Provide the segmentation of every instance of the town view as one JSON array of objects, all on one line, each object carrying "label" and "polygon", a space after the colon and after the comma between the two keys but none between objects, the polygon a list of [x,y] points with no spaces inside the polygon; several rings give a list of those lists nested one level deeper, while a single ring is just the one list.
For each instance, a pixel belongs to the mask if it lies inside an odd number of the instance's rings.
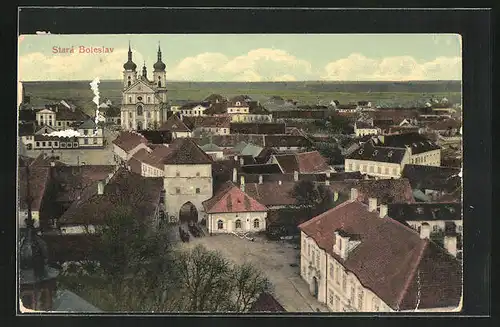
[{"label": "town view", "polygon": [[271,34],[267,35],[195,34],[136,34],[132,35],[23,35],[19,37],[18,106],[18,298],[21,311],[91,313],[119,312],[170,313],[252,313],[449,312],[462,310],[462,68],[460,36],[449,34]]}]

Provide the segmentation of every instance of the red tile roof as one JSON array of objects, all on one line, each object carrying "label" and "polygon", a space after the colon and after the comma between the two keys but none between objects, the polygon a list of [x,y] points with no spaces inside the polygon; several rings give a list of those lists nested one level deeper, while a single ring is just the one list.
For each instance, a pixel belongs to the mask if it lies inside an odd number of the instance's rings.
[{"label": "red tile roof", "polygon": [[339,181],[331,181],[329,187],[334,192],[338,192],[349,193],[351,188],[355,188],[358,189],[358,200],[365,202],[370,198],[377,198],[379,202],[386,204],[393,203],[413,203],[415,202],[411,185],[408,180],[404,178],[398,179],[365,180],[355,180],[355,179]]},{"label": "red tile roof", "polygon": [[122,149],[127,152],[133,149],[142,143],[147,145],[148,141],[145,137],[140,134],[135,132],[124,131],[122,132],[121,132],[119,136],[114,140],[111,142]]},{"label": "red tile roof", "polygon": [[249,212],[263,212],[268,211],[266,207],[248,195],[230,181],[228,181],[224,184],[223,184],[212,198],[203,202],[203,205],[207,213],[226,213]]},{"label": "red tile roof", "polygon": [[[413,309],[417,306],[418,289],[420,285],[420,300],[419,305],[420,309],[458,306],[462,290],[461,264],[444,250],[434,243],[427,240],[422,240],[417,232],[388,217],[380,218],[377,212],[368,212],[367,206],[357,201],[348,201],[300,225],[299,228],[307,235],[313,238],[320,248],[326,251],[346,268],[357,276],[363,286],[371,290],[394,310],[408,310]],[[337,229],[350,234],[358,235],[361,243],[349,253],[345,261],[333,252],[334,233]]]},{"label": "red tile roof", "polygon": [[275,157],[285,173],[292,173],[297,170],[300,173],[305,173],[322,172],[326,171],[330,169],[325,158],[317,151],[310,151],[312,152],[307,152],[284,155],[275,155]]},{"label": "red tile roof", "polygon": [[245,192],[253,198],[259,202],[267,206],[296,205],[296,200],[292,193],[293,189],[295,185],[295,182],[281,182],[281,186],[278,182],[266,182],[261,184],[255,183],[246,183],[245,188]]},{"label": "red tile roof", "polygon": [[[40,211],[42,202],[50,179],[50,167],[35,167],[31,164],[30,171],[30,194],[32,199],[32,203],[31,205],[32,211]],[[28,207],[26,200],[27,194],[27,182],[28,178],[26,168],[18,168],[18,182],[19,192],[18,194],[19,208],[25,211]]]},{"label": "red tile roof", "polygon": [[146,178],[122,168],[115,173],[115,174],[104,188],[104,193],[101,195],[97,194],[98,186],[98,182],[89,185],[82,193],[79,199],[75,200],[65,213],[60,217],[59,222],[63,225],[98,224],[102,223],[106,213],[111,211],[118,206],[125,206],[130,208],[137,217],[149,218],[153,214],[159,203],[160,193],[163,188],[163,178]]}]

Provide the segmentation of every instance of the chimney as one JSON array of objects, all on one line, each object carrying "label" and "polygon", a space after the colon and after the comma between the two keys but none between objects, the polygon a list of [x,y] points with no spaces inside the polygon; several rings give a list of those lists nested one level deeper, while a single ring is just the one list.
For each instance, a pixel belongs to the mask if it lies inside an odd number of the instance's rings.
[{"label": "chimney", "polygon": [[357,200],[358,196],[358,190],[355,188],[351,188],[350,199],[352,201],[353,201]]},{"label": "chimney", "polygon": [[99,181],[98,184],[98,195],[103,195],[104,191],[104,181]]},{"label": "chimney", "polygon": [[262,184],[263,182],[263,176],[261,175],[259,175],[259,182],[257,183]]},{"label": "chimney", "polygon": [[430,228],[429,224],[425,223],[421,225],[420,234],[420,238],[423,239],[429,239],[430,237]]},{"label": "chimney", "polygon": [[244,166],[244,158],[240,158],[239,160],[240,166]]},{"label": "chimney", "polygon": [[445,235],[444,238],[444,247],[449,253],[455,257],[457,256],[457,236],[455,235]]},{"label": "chimney", "polygon": [[376,211],[377,207],[377,199],[375,198],[370,198],[368,199],[369,201],[369,209],[367,209],[371,212]]},{"label": "chimney", "polygon": [[298,181],[299,179],[299,172],[298,171],[294,171],[294,181]]},{"label": "chimney", "polygon": [[237,168],[233,168],[233,179],[232,177],[233,183],[237,183],[237,177],[238,173],[237,172]]},{"label": "chimney", "polygon": [[380,204],[379,210],[379,214],[380,218],[383,218],[387,216],[388,212],[388,206],[385,204]]},{"label": "chimney", "polygon": [[245,192],[245,178],[246,177],[242,176],[240,178],[240,187],[241,191]]}]

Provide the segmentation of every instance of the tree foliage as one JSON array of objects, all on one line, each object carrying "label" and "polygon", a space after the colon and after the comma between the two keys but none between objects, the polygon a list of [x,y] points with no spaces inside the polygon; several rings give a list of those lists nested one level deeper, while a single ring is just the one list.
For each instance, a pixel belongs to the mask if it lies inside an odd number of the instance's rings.
[{"label": "tree foliage", "polygon": [[73,279],[69,276],[64,276],[66,286],[80,294],[98,307],[105,311],[170,312],[246,312],[262,292],[270,292],[271,284],[255,267],[247,264],[239,266],[231,263],[217,252],[207,250],[203,247],[199,246],[191,250],[180,250],[170,245],[168,231],[161,229],[153,230],[147,220],[137,218],[132,210],[125,206],[118,206],[104,219],[104,223],[95,230],[98,236],[90,261],[99,263],[98,268],[86,269],[85,274]]},{"label": "tree foliage", "polygon": [[327,210],[335,205],[334,204],[333,195],[329,188],[324,185],[316,183],[311,181],[304,180],[297,182],[293,189],[292,194],[296,200],[298,205],[306,207],[312,207],[322,212]]}]

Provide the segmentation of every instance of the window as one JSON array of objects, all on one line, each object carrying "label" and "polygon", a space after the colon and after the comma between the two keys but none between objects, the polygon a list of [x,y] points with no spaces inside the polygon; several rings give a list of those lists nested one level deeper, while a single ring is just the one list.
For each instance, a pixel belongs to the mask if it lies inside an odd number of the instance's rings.
[{"label": "window", "polygon": [[58,146],[58,142],[56,140],[54,143],[55,148],[56,147]]},{"label": "window", "polygon": [[176,194],[180,194],[180,189],[178,186],[176,189]]},{"label": "window", "polygon": [[462,231],[462,225],[459,225],[458,228],[459,233],[463,232]]},{"label": "window", "polygon": [[389,168],[387,167],[385,167],[385,174],[388,175],[389,173]]},{"label": "window", "polygon": [[196,188],[196,194],[199,194],[200,192],[200,188]]},{"label": "window", "polygon": [[259,219],[254,219],[254,220],[253,224],[254,228],[258,228],[260,227],[260,223]]},{"label": "window", "polygon": [[200,172],[197,172],[196,175],[198,178],[200,176]]},{"label": "window", "polygon": [[219,230],[223,229],[223,221],[222,220],[218,220],[217,225]]},{"label": "window", "polygon": [[40,146],[40,142],[37,141],[36,144],[37,148],[38,147]]},{"label": "window", "polygon": [[350,297],[351,305],[354,305],[355,297],[355,289],[354,282],[352,282],[351,288],[351,292]]},{"label": "window", "polygon": [[78,147],[78,143],[76,142],[74,142],[73,144],[73,148],[74,146],[75,148]]},{"label": "window", "polygon": [[[132,112],[129,112],[129,118],[132,118]],[[132,125],[132,123],[129,124]]]},{"label": "window", "polygon": [[178,170],[176,173],[176,177],[180,177],[180,173]]},{"label": "window", "polygon": [[340,279],[339,272],[339,268],[337,265],[335,268],[336,281],[338,285],[339,284],[340,286]]},{"label": "window", "polygon": [[342,289],[344,293],[346,292],[347,282],[347,276],[346,278],[347,273],[344,271],[343,270],[342,277]]},{"label": "window", "polygon": [[330,274],[330,276],[333,280],[334,276],[334,264],[332,263],[330,263],[330,267],[328,268],[330,268],[329,272]]},{"label": "window", "polygon": [[57,123],[58,126],[61,126],[61,122],[59,120]]},{"label": "window", "polygon": [[137,106],[137,110],[136,111],[138,116],[142,116],[143,114],[143,109],[142,105],[138,105],[140,106]]},{"label": "window", "polygon": [[72,143],[70,142],[67,143],[67,148],[72,148]]},{"label": "window", "polygon": [[46,142],[44,140],[42,143],[43,148],[44,147],[46,146]]},{"label": "window", "polygon": [[373,311],[377,312],[380,311],[379,304],[379,302],[377,298],[375,296],[372,301],[372,305]]},{"label": "window", "polygon": [[146,111],[146,115],[149,120],[151,117],[151,112],[150,111]]},{"label": "window", "polygon": [[235,222],[235,228],[237,229],[241,229],[241,220],[239,219],[238,218]]},{"label": "window", "polygon": [[84,129],[84,135],[88,135],[88,130],[86,129]]},{"label": "window", "polygon": [[311,244],[309,244],[308,249],[308,255],[310,258],[311,254]]},{"label": "window", "polygon": [[66,148],[66,143],[62,142],[64,143],[61,143],[60,147],[62,148]]},{"label": "window", "polygon": [[98,144],[97,138],[93,138],[93,144]]},{"label": "window", "polygon": [[382,169],[379,165],[377,168],[377,171],[380,175],[382,173]]},{"label": "window", "polygon": [[[132,103],[132,97],[129,97],[129,103]],[[130,83],[129,81],[129,85],[130,87]]]},{"label": "window", "polygon": [[329,292],[329,304],[333,306],[333,302],[334,298],[333,290],[330,289]]},{"label": "window", "polygon": [[316,266],[319,267],[320,267],[320,261],[319,250],[316,254]]},{"label": "window", "polygon": [[150,101],[150,97],[148,95],[147,99],[147,103],[151,102]]},{"label": "window", "polygon": [[87,145],[88,145],[88,138],[84,138],[84,144]]},{"label": "window", "polygon": [[372,174],[374,171],[374,166],[369,166],[369,170]]},{"label": "window", "polygon": [[436,232],[440,231],[439,230],[439,226],[438,225],[434,225],[433,227],[433,231]]},{"label": "window", "polygon": [[363,309],[363,301],[364,293],[363,289],[360,288],[359,290],[358,297],[358,307],[359,311],[362,311]]}]

